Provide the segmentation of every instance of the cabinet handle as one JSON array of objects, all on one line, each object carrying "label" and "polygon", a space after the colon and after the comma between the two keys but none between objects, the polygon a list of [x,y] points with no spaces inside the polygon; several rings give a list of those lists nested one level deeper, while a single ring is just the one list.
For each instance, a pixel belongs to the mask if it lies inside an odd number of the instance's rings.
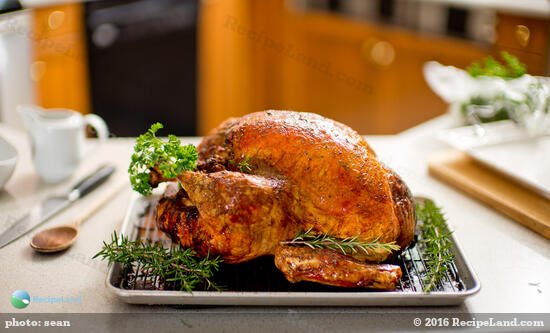
[{"label": "cabinet handle", "polygon": [[51,30],[55,30],[60,28],[63,24],[65,20],[66,14],[64,11],[59,10],[55,10],[50,13],[48,17],[48,25]]},{"label": "cabinet handle", "polygon": [[523,25],[518,25],[516,26],[515,35],[518,42],[522,47],[526,47],[529,43],[530,39],[530,30],[527,26]]}]

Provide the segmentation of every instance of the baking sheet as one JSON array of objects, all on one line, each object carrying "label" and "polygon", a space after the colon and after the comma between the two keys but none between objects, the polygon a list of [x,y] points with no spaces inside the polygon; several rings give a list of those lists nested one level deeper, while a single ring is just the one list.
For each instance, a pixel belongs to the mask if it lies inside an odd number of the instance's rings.
[{"label": "baking sheet", "polygon": [[[419,283],[417,276],[402,284],[411,284],[406,288],[389,292],[331,287],[305,282],[295,284],[285,283],[281,273],[277,271],[272,263],[272,258],[266,257],[243,265],[255,266],[260,270],[265,270],[260,282],[257,277],[251,276],[249,269],[233,290],[221,291],[196,291],[192,293],[172,290],[149,290],[128,288],[125,278],[126,274],[123,265],[113,264],[109,269],[106,282],[107,288],[123,302],[137,304],[211,305],[257,305],[280,306],[288,305],[297,306],[428,306],[461,304],[465,298],[478,292],[481,287],[477,277],[463,255],[457,242],[453,237],[454,247],[450,250],[455,254],[454,271],[460,279],[458,287],[452,286],[452,291],[422,292]],[[142,218],[147,206],[155,203],[156,197],[145,198],[136,194],[128,208],[120,233],[135,239],[137,230],[143,230]],[[408,270],[417,269],[413,259],[413,266],[405,267],[408,276]],[[233,265],[231,273],[238,273],[239,266]],[[266,277],[273,280],[262,284]],[[410,252],[409,256],[414,259],[414,252]],[[153,235],[156,230],[145,234]]]}]

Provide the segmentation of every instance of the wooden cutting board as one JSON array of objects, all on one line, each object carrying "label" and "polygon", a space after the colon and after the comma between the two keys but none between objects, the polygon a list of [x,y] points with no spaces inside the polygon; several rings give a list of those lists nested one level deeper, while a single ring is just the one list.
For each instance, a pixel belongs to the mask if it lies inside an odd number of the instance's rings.
[{"label": "wooden cutting board", "polygon": [[434,154],[428,161],[429,174],[457,188],[478,199],[547,238],[550,239],[550,200],[543,197],[525,188],[499,173],[480,164],[464,153],[456,150],[451,150]]}]

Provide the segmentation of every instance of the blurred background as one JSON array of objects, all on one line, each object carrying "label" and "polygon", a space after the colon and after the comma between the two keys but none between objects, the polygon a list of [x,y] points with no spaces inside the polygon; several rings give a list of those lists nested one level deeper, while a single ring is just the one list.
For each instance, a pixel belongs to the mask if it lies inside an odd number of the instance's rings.
[{"label": "blurred background", "polygon": [[430,90],[422,75],[422,64],[431,60],[464,68],[471,62],[506,50],[526,64],[531,75],[547,75],[550,4],[545,0],[499,1],[481,0],[221,0],[109,0],[68,2],[43,0],[0,0],[0,121],[16,127],[24,127],[14,108],[20,104],[35,104],[48,108],[69,108],[84,113],[96,113],[106,120],[115,136],[135,136],[145,131],[153,122],[160,121],[173,133],[182,136],[203,135],[226,118],[266,109],[286,109],[319,113],[349,125],[362,134],[394,134],[446,112],[446,104]]}]

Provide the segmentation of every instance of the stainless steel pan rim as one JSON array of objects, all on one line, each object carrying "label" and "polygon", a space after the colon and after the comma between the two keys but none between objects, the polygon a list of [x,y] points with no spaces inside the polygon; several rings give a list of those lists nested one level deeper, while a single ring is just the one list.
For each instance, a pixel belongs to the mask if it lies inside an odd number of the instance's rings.
[{"label": "stainless steel pan rim", "polygon": [[[279,291],[275,292],[249,291],[197,291],[190,293],[185,291],[163,290],[133,290],[120,288],[112,283],[120,278],[121,268],[119,264],[113,264],[109,268],[106,280],[107,289],[123,302],[137,304],[167,304],[190,305],[260,305],[337,306],[428,306],[432,305],[442,306],[459,305],[468,297],[479,292],[481,286],[478,278],[470,264],[465,258],[462,250],[457,240],[453,237],[454,245],[453,249],[461,276],[465,276],[468,281],[468,287],[461,291],[449,292],[406,292],[402,291],[380,292],[367,291],[363,292],[295,292]],[[138,214],[137,210],[144,199],[141,195],[135,194],[132,198],[119,233],[126,234],[131,230],[133,220]]]}]

